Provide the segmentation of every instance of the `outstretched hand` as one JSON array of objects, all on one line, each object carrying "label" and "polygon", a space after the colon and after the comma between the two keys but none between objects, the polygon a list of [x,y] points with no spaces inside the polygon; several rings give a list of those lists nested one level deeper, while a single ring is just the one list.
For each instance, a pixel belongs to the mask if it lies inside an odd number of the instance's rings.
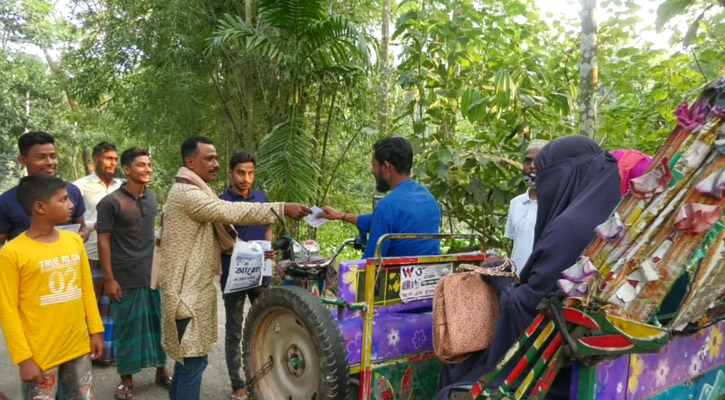
[{"label": "outstretched hand", "polygon": [[298,220],[312,213],[311,209],[308,207],[298,203],[284,203],[284,211],[285,215],[296,220]]},{"label": "outstretched hand", "polygon": [[323,212],[316,215],[316,217],[321,218],[323,218],[329,220],[341,220],[343,217],[344,213],[341,212],[337,210],[330,206],[326,206],[322,208]]}]

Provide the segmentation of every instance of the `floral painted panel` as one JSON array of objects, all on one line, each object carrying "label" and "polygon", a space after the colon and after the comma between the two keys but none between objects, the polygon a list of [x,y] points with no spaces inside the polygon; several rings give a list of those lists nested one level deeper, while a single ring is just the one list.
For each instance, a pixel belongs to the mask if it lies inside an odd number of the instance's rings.
[{"label": "floral painted panel", "polygon": [[440,363],[436,357],[427,359],[386,365],[375,368],[373,372],[373,383],[371,400],[428,400],[433,398],[437,392],[438,386],[438,378],[440,371]]},{"label": "floral painted panel", "polygon": [[[691,387],[698,376],[721,369],[725,366],[725,349],[722,344],[725,334],[725,321],[701,330],[692,335],[676,337],[658,353],[648,354],[635,354],[621,357],[616,360],[604,361],[597,365],[595,396],[596,400],[622,399],[621,394],[626,392],[626,400],[648,399],[663,392],[673,390],[678,387]],[[621,375],[625,368],[629,370],[625,381]],[[691,390],[686,398],[694,398]],[[711,387],[715,381],[714,376],[710,381]]]},{"label": "floral painted panel", "polygon": [[[378,361],[432,351],[432,315],[429,311],[424,313],[382,313],[375,316],[373,323],[372,351],[371,360]],[[363,318],[349,318],[338,323],[348,355],[349,364],[359,364],[361,358]]]},{"label": "floral painted panel", "polygon": [[705,400],[720,400],[725,398],[725,366],[721,366],[712,370],[691,381],[687,381],[649,398],[649,400],[663,400],[682,399]]},{"label": "floral painted panel", "polygon": [[[619,400],[626,400],[628,391],[629,356],[625,356],[612,360],[607,360],[600,362],[597,366],[595,385],[594,391],[595,395],[594,399]],[[634,381],[632,385],[637,385]]]}]

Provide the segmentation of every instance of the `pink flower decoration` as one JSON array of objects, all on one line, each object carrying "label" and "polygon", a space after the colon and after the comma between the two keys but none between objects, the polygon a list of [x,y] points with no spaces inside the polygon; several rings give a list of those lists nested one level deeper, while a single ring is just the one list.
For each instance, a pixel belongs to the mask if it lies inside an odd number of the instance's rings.
[{"label": "pink flower decoration", "polygon": [[607,242],[614,243],[622,237],[624,229],[624,225],[619,214],[615,212],[615,213],[608,218],[605,222],[599,225],[595,228],[595,232],[599,238]]},{"label": "pink flower decoration", "polygon": [[714,116],[721,118],[725,118],[725,107],[722,107],[718,105],[715,105],[711,110]]},{"label": "pink flower decoration", "polygon": [[725,169],[720,169],[707,177],[696,185],[695,187],[699,192],[710,196],[715,198],[719,200],[723,198],[723,191],[725,191]]},{"label": "pink flower decoration", "polygon": [[721,209],[719,206],[693,203],[685,203],[677,211],[675,215],[674,224],[675,228],[684,233],[695,234],[703,233],[707,231],[717,222],[721,215]]},{"label": "pink flower decoration", "polygon": [[585,282],[575,282],[565,279],[561,279],[557,280],[557,286],[569,297],[573,297],[580,298],[586,296],[589,290],[589,287],[594,285],[596,278],[592,277],[588,277]]},{"label": "pink flower decoration", "polygon": [[638,198],[650,198],[666,190],[672,178],[672,174],[669,165],[669,161],[667,158],[663,158],[659,165],[639,177],[630,180],[630,191],[632,195]]},{"label": "pink flower decoration", "polygon": [[677,118],[678,124],[687,130],[692,131],[698,127],[703,123],[708,112],[708,106],[704,103],[697,103],[690,111],[689,104],[686,100],[675,110],[674,114]]},{"label": "pink flower decoration", "polygon": [[557,286],[569,297],[581,297],[587,294],[589,287],[594,285],[594,281],[600,276],[599,272],[588,257],[580,256],[576,263],[562,272],[563,279],[557,280]]},{"label": "pink flower decoration", "polygon": [[595,277],[595,278],[599,276],[599,271],[593,264],[589,258],[584,256],[580,256],[575,264],[571,266],[562,272],[563,277],[568,280],[575,282],[585,282],[587,278],[591,276]]}]

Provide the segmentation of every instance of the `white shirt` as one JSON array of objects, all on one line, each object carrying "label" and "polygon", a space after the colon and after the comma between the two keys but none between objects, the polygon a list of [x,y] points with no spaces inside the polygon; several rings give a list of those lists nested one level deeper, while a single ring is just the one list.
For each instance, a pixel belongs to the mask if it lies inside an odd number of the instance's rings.
[{"label": "white shirt", "polygon": [[97,233],[95,229],[95,225],[97,218],[97,214],[96,207],[100,200],[108,194],[118,189],[123,182],[115,177],[107,187],[95,172],[77,180],[74,183],[79,189],[83,197],[86,208],[84,215],[86,226],[89,232],[89,238],[85,245],[89,260],[98,260]]},{"label": "white shirt", "polygon": [[534,240],[534,233],[537,215],[537,201],[531,199],[528,191],[512,199],[510,203],[505,230],[505,236],[513,240],[513,248],[511,258],[516,264],[517,268],[517,273],[520,275],[532,251]]}]

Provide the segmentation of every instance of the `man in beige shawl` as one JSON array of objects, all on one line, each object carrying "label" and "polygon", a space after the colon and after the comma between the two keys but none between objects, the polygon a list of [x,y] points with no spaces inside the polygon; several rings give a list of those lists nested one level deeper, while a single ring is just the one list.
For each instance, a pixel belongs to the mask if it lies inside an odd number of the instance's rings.
[{"label": "man in beige shawl", "polygon": [[219,199],[207,184],[216,180],[219,165],[215,148],[211,140],[203,137],[191,137],[182,142],[181,151],[184,166],[179,171],[168,195],[163,211],[161,247],[162,343],[167,354],[176,361],[170,392],[170,399],[196,400],[200,398],[201,378],[207,363],[207,356],[213,343],[217,341],[217,294],[213,279],[221,271],[219,254],[223,251],[231,251],[235,241],[235,233],[232,225],[264,225],[278,222],[276,214],[298,219],[310,213],[310,209],[297,203],[257,203],[229,202]]}]

